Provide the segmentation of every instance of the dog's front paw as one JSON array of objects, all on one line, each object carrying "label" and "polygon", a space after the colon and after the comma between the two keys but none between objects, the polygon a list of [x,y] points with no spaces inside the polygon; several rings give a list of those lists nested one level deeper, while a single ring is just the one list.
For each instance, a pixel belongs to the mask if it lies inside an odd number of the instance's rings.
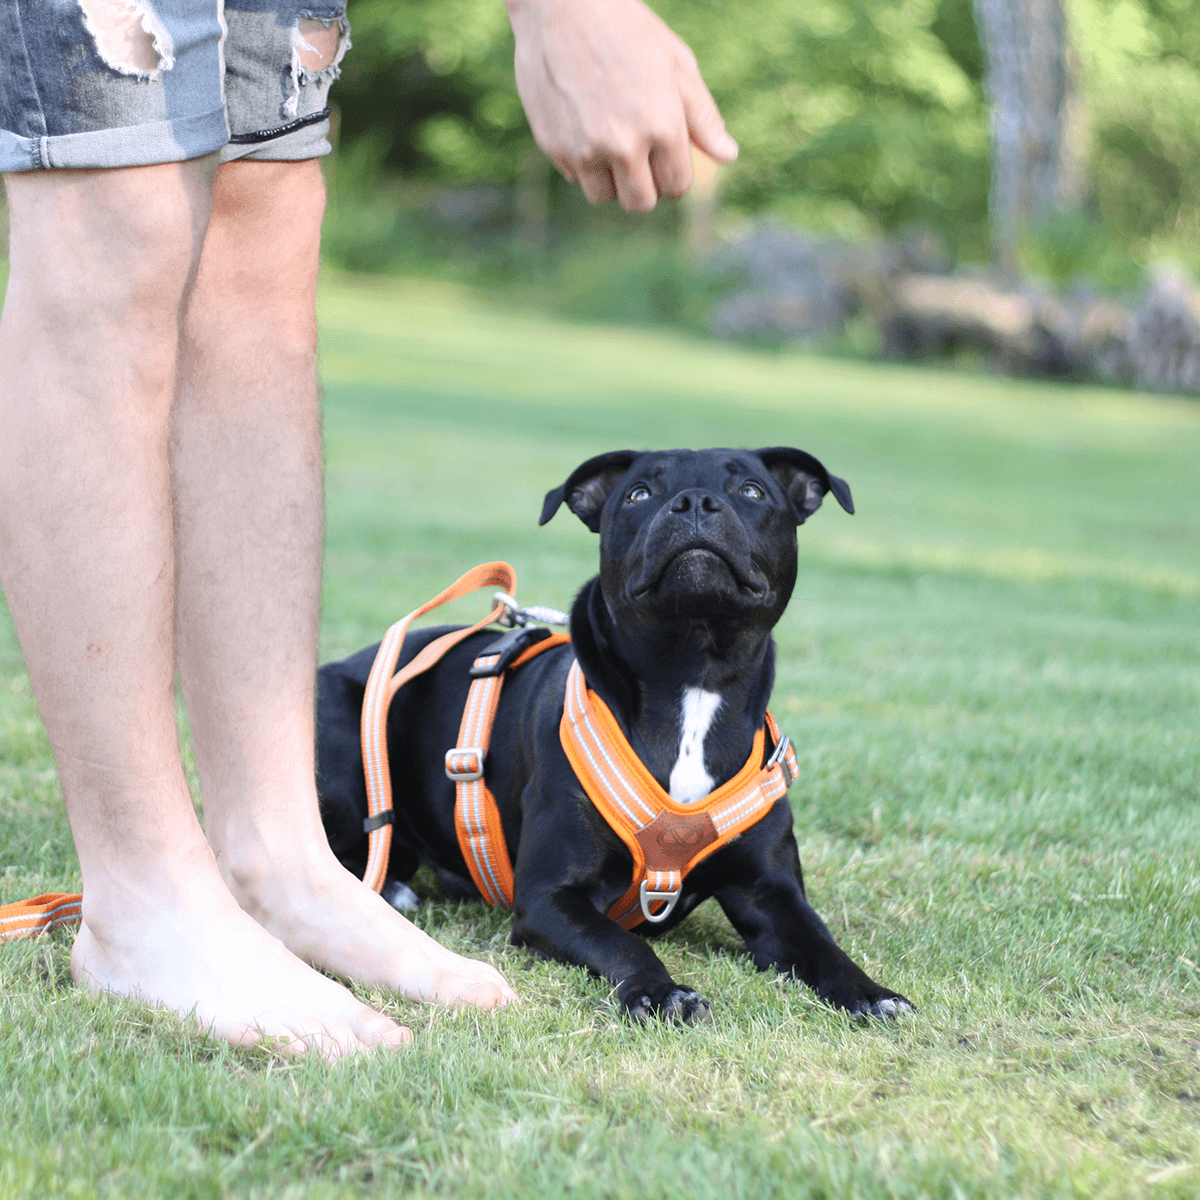
[{"label": "dog's front paw", "polygon": [[622,1005],[627,1015],[642,1024],[651,1016],[658,1016],[672,1024],[712,1024],[711,1003],[692,989],[676,987],[672,984],[665,987],[636,991],[623,1001]]},{"label": "dog's front paw", "polygon": [[876,999],[859,1001],[857,1007],[853,1007],[848,1010],[852,1015],[860,1019],[875,1018],[891,1021],[899,1017],[902,1013],[915,1011],[915,1006],[904,996],[897,994],[889,994]]},{"label": "dog's front paw", "polygon": [[855,1018],[862,1020],[870,1018],[893,1021],[903,1013],[915,1011],[915,1007],[906,997],[879,986],[865,976],[862,981],[840,981],[836,984],[818,989],[821,998],[831,1005],[842,1009]]},{"label": "dog's front paw", "polygon": [[403,913],[413,911],[419,908],[421,903],[420,899],[413,889],[406,884],[398,880],[391,880],[384,884],[381,894],[384,900],[396,910]]}]

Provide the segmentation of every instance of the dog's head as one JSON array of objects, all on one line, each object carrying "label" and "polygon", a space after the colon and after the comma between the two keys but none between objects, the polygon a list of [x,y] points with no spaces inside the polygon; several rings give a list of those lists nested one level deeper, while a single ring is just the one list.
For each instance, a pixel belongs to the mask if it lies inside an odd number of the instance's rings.
[{"label": "dog's head", "polygon": [[796,528],[818,509],[829,492],[847,512],[854,512],[849,486],[809,454],[793,448],[779,447],[755,451],[720,449],[648,452],[618,451],[594,457],[576,468],[562,485],[547,493],[539,524],[548,522],[563,502],[601,539],[601,588],[614,617],[623,611],[656,621],[732,619],[744,624],[774,626],[790,598],[796,575]]}]

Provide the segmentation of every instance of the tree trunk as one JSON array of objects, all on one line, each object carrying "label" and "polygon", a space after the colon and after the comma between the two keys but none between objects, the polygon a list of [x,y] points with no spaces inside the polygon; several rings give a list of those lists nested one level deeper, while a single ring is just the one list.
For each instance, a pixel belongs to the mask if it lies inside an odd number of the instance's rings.
[{"label": "tree trunk", "polygon": [[1086,184],[1086,114],[1079,85],[1078,61],[1070,46],[1064,0],[972,0],[986,64],[985,87],[992,105],[992,176],[989,203],[994,258],[1003,270],[1016,277],[1020,237],[1029,224],[1080,206]]}]

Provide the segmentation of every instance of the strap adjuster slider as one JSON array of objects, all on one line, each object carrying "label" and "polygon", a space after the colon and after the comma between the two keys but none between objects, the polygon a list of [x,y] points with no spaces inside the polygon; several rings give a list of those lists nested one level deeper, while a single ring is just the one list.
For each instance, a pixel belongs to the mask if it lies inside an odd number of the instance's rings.
[{"label": "strap adjuster slider", "polygon": [[445,775],[455,784],[472,782],[481,779],[484,774],[484,750],[480,747],[456,747],[447,752],[445,758]]}]

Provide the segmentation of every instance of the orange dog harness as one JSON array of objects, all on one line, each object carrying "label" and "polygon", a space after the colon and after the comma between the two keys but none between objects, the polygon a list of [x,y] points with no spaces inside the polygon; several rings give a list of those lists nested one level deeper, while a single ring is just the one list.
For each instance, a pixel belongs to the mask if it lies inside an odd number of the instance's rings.
[{"label": "orange dog harness", "polygon": [[[634,857],[633,882],[608,914],[625,928],[665,920],[677,903],[686,874],[698,864],[766,815],[798,773],[794,752],[768,712],[764,728],[756,733],[748,763],[729,781],[700,801],[686,805],[671,799],[637,757],[605,703],[588,689],[577,660],[569,671],[559,738],[583,789]],[[491,905],[512,909],[513,871],[497,804],[484,779],[485,762],[505,672],[570,638],[528,626],[512,631],[477,657],[456,745],[445,756],[446,775],[456,784],[455,823],[461,853],[480,893]],[[503,583],[509,593],[515,590],[515,573],[506,563],[492,563],[475,569],[387,631],[369,677],[362,726],[369,816],[363,825],[372,839],[365,878],[378,892],[384,881],[390,840],[391,798],[386,741],[386,710],[399,685],[433,665],[451,646],[498,617],[501,607],[476,626],[445,635],[429,644],[393,679],[405,630],[413,618],[474,588]],[[768,735],[773,749],[763,762]]]},{"label": "orange dog harness", "polygon": [[[636,756],[605,702],[588,689],[577,660],[570,669],[559,739],[587,795],[633,855],[633,885],[609,911],[610,918],[629,929],[646,920],[656,923],[666,919],[679,899],[684,878],[691,869],[765,816],[799,773],[790,739],[783,737],[768,710],[763,728],[756,732],[749,760],[735,776],[698,802],[684,804],[672,799]],[[765,739],[769,734],[773,749],[764,764]]]}]

